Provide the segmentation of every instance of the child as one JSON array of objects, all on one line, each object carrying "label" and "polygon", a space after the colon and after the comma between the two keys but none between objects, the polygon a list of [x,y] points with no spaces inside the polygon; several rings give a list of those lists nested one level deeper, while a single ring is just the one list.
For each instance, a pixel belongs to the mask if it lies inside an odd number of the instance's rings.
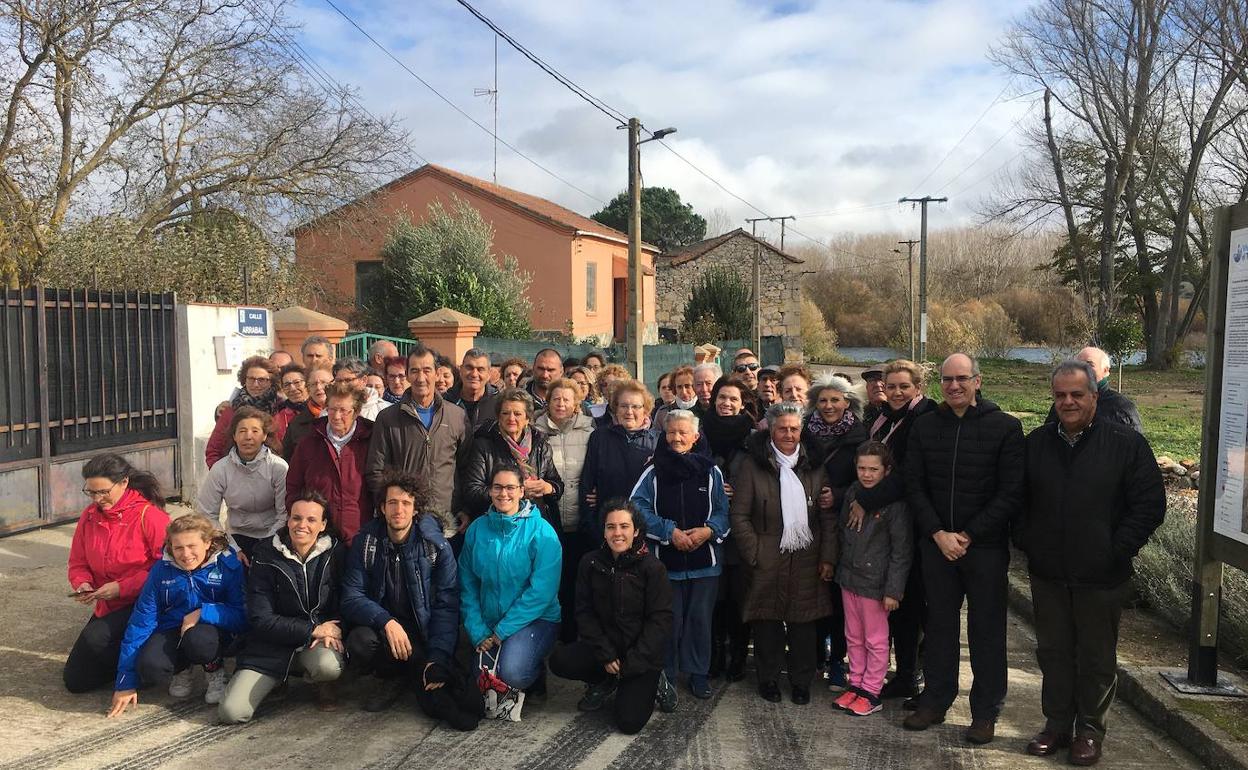
[{"label": "child", "polygon": [[907,575],[911,565],[912,533],[911,517],[904,502],[895,502],[878,511],[868,512],[862,522],[850,522],[850,506],[860,490],[874,488],[891,471],[892,457],[887,445],[877,441],[867,441],[856,452],[857,481],[847,490],[840,517],[840,557],[836,571],[836,581],[842,591],[849,664],[848,688],[834,703],[855,716],[866,716],[881,710],[880,693],[889,664],[889,636],[888,613],[896,609],[903,597]]},{"label": "child", "polygon": [[167,528],[164,558],[152,566],[129,621],[122,644],[115,688],[108,717],[121,716],[129,705],[138,705],[137,689],[140,684],[149,685],[170,678],[169,694],[182,699],[190,695],[194,664],[202,664],[207,676],[206,703],[217,704],[224,694],[226,681],[222,660],[223,652],[233,637],[246,629],[244,578],[241,562],[223,534],[203,515],[191,514],[172,521]]}]

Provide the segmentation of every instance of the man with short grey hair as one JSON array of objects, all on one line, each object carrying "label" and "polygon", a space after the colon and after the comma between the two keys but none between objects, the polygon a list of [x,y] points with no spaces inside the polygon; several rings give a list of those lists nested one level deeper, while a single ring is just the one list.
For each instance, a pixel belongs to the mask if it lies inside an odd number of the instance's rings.
[{"label": "man with short grey hair", "polygon": [[384,339],[375,341],[369,346],[368,353],[367,362],[370,369],[384,378],[385,374],[385,359],[399,356],[398,347],[392,342]]},{"label": "man with short grey hair", "polygon": [[[1120,423],[1142,434],[1142,423],[1137,407],[1129,398],[1110,387],[1110,376],[1112,369],[1112,363],[1109,355],[1100,348],[1089,346],[1080,350],[1072,360],[1088,363],[1095,375],[1098,393],[1097,398],[1097,412],[1101,420]],[[1050,410],[1045,422],[1050,423],[1059,422],[1055,405]]]},{"label": "man with short grey hair", "polygon": [[311,335],[304,340],[300,347],[302,362],[305,368],[322,367],[331,367],[335,360],[335,354],[334,345],[325,337],[321,335]]},{"label": "man with short grey hair", "polygon": [[722,371],[719,365],[712,363],[701,363],[693,368],[694,376],[693,384],[695,393],[697,397],[697,403],[693,411],[700,416],[704,416],[711,408],[711,396],[715,384],[722,376]]},{"label": "man with short grey hair", "polygon": [[499,389],[489,383],[490,357],[484,350],[474,347],[465,352],[459,370],[459,382],[451,387],[443,396],[447,401],[461,407],[465,411],[469,424],[474,431],[494,421]]},{"label": "man with short grey hair", "polygon": [[1101,414],[1095,365],[1083,360],[1068,360],[1057,366],[1050,379],[1058,421],[1034,429],[1026,439],[1025,482],[1022,511],[1014,526],[1013,541],[1028,557],[1037,644],[1037,657],[1042,673],[1041,705],[1046,725],[1028,744],[1027,753],[1043,757],[1069,746],[1069,761],[1076,765],[1093,765],[1100,759],[1106,717],[1116,691],[1116,648],[1121,607],[1130,586],[1133,558],[1163,520],[1166,506],[1164,485],[1151,448],[1141,433]]}]

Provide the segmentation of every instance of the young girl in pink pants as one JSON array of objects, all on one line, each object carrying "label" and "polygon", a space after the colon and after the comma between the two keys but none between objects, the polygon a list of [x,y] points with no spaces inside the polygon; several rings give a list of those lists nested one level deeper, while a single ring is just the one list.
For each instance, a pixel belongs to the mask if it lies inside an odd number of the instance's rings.
[{"label": "young girl in pink pants", "polygon": [[902,599],[911,560],[913,534],[911,518],[904,502],[896,502],[876,511],[867,511],[860,517],[854,516],[853,504],[859,490],[873,488],[891,471],[892,459],[888,446],[875,440],[860,445],[856,455],[857,482],[848,489],[840,517],[840,555],[836,571],[836,581],[842,593],[849,664],[848,688],[834,703],[855,716],[866,716],[881,710],[880,693],[889,665],[889,636],[888,613],[896,609]]}]

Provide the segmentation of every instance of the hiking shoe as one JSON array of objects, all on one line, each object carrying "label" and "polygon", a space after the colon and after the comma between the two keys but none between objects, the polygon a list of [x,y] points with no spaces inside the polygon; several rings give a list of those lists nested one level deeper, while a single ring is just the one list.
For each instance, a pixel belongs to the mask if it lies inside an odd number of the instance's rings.
[{"label": "hiking shoe", "polygon": [[848,710],[850,705],[860,696],[856,689],[851,688],[842,693],[834,702],[834,706],[839,709]]},{"label": "hiking shoe", "polygon": [[577,702],[578,711],[589,712],[596,711],[602,708],[609,696],[617,690],[618,678],[614,676],[609,676],[600,682],[588,685],[582,698]]},{"label": "hiking shoe", "polygon": [[907,716],[902,725],[904,729],[914,731],[920,731],[928,729],[930,726],[943,723],[945,719],[945,712],[939,712],[931,708],[920,705],[917,710]]},{"label": "hiking shoe", "polygon": [[882,705],[880,699],[876,696],[868,694],[863,694],[858,696],[849,705],[846,709],[851,715],[862,717],[878,712],[882,710]]},{"label": "hiking shoe", "polygon": [[168,688],[168,692],[171,697],[182,699],[189,697],[193,688],[194,676],[194,672],[192,668],[188,667],[182,671],[174,674],[170,681]]},{"label": "hiking shoe", "polygon": [[228,678],[225,670],[222,665],[218,664],[212,671],[205,667],[205,671],[207,686],[204,697],[204,702],[212,706],[218,704],[224,697]]},{"label": "hiking shoe", "polygon": [[658,688],[656,698],[660,711],[667,713],[672,713],[676,710],[678,702],[678,695],[675,687],[668,678],[665,672],[660,673]]},{"label": "hiking shoe", "polygon": [[833,692],[840,692],[846,690],[848,685],[845,665],[843,661],[828,661],[826,676],[828,689]]},{"label": "hiking shoe", "polygon": [[707,676],[694,674],[690,676],[689,683],[689,688],[694,697],[705,700],[712,696],[712,690],[709,684]]},{"label": "hiking shoe", "polygon": [[364,711],[373,713],[385,711],[392,707],[402,696],[403,688],[403,679],[395,679],[376,679],[376,686],[371,688],[363,706]]}]

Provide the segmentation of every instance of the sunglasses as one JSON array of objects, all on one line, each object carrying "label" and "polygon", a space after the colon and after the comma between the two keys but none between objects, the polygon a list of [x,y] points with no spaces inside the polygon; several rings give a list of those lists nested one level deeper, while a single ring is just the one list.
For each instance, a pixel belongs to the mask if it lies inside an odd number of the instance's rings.
[{"label": "sunglasses", "polygon": [[760,368],[760,364],[756,363],[749,363],[747,364],[739,364],[734,367],[734,371],[738,373],[743,373],[747,371],[756,371]]}]

